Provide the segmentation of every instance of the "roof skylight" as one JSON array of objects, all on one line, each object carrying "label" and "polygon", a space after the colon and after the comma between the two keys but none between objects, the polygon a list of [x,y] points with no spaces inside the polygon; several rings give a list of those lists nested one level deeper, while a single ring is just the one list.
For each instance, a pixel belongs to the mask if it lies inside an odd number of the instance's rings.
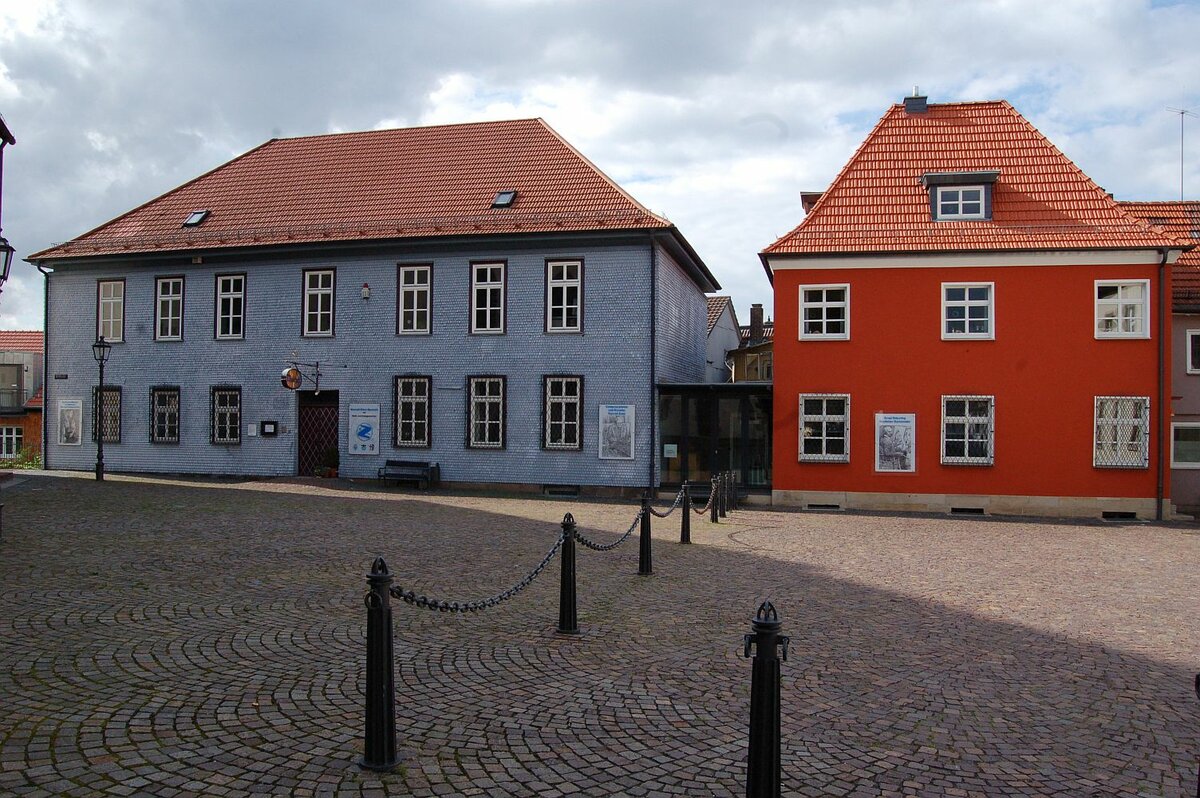
[{"label": "roof skylight", "polygon": [[194,227],[199,225],[206,219],[210,212],[210,211],[206,209],[196,210],[190,213],[183,223],[181,227]]},{"label": "roof skylight", "polygon": [[491,206],[493,208],[508,208],[512,206],[518,193],[516,190],[505,190],[497,192]]}]

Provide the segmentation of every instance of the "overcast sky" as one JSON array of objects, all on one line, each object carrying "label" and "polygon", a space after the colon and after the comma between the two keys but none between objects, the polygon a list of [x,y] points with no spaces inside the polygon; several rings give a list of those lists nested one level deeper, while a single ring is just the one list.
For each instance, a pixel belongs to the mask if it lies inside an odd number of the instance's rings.
[{"label": "overcast sky", "polygon": [[[1006,98],[1090,176],[1120,199],[1179,199],[1181,119],[1167,108],[1200,109],[1200,3],[1127,0],[994,0],[990,2],[828,2],[441,0],[426,3],[293,0],[0,0],[0,112],[18,140],[4,151],[3,231],[21,257],[90,229],[273,137],[403,126],[540,116],[642,203],[676,223],[729,293],[744,324],[754,301],[772,307],[772,296],[756,254],[801,221],[800,192],[824,189],[886,109],[918,85],[932,102]],[[42,277],[22,260],[0,297],[0,329],[42,328]],[[1200,198],[1200,118],[1185,117],[1184,181],[1187,199]]]}]

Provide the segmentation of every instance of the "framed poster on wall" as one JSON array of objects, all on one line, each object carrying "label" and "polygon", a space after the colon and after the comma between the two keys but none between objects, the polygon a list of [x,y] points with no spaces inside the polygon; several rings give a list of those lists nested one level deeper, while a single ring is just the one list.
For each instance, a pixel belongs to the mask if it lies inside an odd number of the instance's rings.
[{"label": "framed poster on wall", "polygon": [[63,399],[58,401],[58,436],[57,441],[59,445],[82,445],[82,417],[83,403],[82,399]]},{"label": "framed poster on wall", "polygon": [[599,409],[599,459],[621,459],[630,460],[634,459],[633,446],[635,431],[635,407],[631,405],[610,405],[600,404]]},{"label": "framed poster on wall", "polygon": [[377,455],[379,450],[380,404],[350,403],[349,408],[348,453],[354,455]]},{"label": "framed poster on wall", "polygon": [[900,414],[879,413],[875,415],[875,471],[880,472],[915,472],[915,414]]}]

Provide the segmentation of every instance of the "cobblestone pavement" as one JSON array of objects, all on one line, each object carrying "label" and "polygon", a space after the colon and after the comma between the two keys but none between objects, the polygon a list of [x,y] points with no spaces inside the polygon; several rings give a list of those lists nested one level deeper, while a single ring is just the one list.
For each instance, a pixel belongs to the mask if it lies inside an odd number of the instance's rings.
[{"label": "cobblestone pavement", "polygon": [[740,647],[759,600],[772,598],[793,641],[783,672],[783,793],[793,796],[1190,796],[1195,792],[1200,706],[1190,683],[1200,663],[1196,527],[1054,523],[741,510],[716,527],[694,515],[692,547],[677,545],[679,514],[654,522],[654,576],[638,578],[636,537],[613,552],[578,551],[580,636],[556,636],[558,560],[528,590],[494,610],[460,617],[395,604],[398,731],[404,762],[392,775],[360,771],[366,574],[374,556],[385,555],[398,584],[438,598],[484,598],[519,580],[553,544],[567,510],[595,541],[613,541],[634,517],[634,502],[514,499],[271,482],[231,484],[47,474],[5,486],[0,563],[0,795],[222,796],[537,795],[743,795],[750,666]]}]

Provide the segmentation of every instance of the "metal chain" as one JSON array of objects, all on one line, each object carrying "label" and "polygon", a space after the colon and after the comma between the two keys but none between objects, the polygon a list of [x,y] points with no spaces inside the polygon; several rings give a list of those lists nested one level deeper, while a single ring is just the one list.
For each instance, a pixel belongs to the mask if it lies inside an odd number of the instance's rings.
[{"label": "metal chain", "polygon": [[683,488],[681,487],[675,498],[673,503],[669,509],[665,512],[660,512],[651,507],[649,509],[654,516],[661,518],[668,518],[680,504],[683,498]]},{"label": "metal chain", "polygon": [[564,543],[565,531],[558,538],[537,567],[513,586],[504,591],[484,600],[466,602],[439,600],[416,594],[411,590],[405,591],[401,586],[397,585],[390,588],[390,595],[411,605],[435,611],[461,613],[472,612],[492,608],[516,595],[530,585],[548,565]]},{"label": "metal chain", "polygon": [[619,540],[609,544],[598,544],[585,537],[576,530],[575,535],[575,539],[582,545],[590,549],[597,551],[608,551],[616,548],[625,542],[632,534],[635,528],[637,528],[643,516],[643,511],[639,510],[629,528]]},{"label": "metal chain", "polygon": [[699,509],[692,508],[694,512],[699,515],[703,515],[709,512],[716,497],[717,491],[715,482],[710,490],[710,495],[706,504],[703,508]]}]

